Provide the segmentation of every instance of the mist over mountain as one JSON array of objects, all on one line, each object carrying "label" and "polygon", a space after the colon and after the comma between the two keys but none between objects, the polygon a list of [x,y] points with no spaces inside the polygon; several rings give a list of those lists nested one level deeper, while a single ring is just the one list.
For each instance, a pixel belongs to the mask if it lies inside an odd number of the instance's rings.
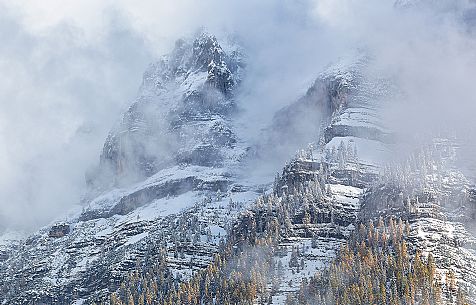
[{"label": "mist over mountain", "polygon": [[4,40],[0,48],[0,70],[5,76],[0,88],[0,297],[2,304],[448,304],[473,304],[476,296],[476,159],[474,155],[476,134],[474,82],[476,67],[474,26],[476,3],[468,0],[363,1],[339,0],[269,1],[193,1],[129,3],[125,1],[68,3],[50,0],[41,3],[0,1],[0,31]]}]

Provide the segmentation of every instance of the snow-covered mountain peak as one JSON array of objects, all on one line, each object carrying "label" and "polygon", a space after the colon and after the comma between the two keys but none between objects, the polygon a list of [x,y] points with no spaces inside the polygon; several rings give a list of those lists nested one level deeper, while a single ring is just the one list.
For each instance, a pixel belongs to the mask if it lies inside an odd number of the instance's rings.
[{"label": "snow-covered mountain peak", "polygon": [[226,40],[226,52],[215,36],[202,32],[190,40],[178,39],[173,51],[150,66],[144,74],[143,81],[138,97],[129,108],[119,123],[110,133],[104,146],[98,170],[90,176],[90,182],[93,188],[102,188],[117,184],[122,185],[148,177],[167,167],[182,164],[213,166],[221,165],[225,155],[242,153],[233,153],[237,139],[230,125],[233,114],[236,110],[236,102],[233,97],[234,88],[240,83],[244,67],[242,48]]},{"label": "snow-covered mountain peak", "polygon": [[[176,41],[173,51],[169,54],[164,56],[158,61],[150,66],[144,74],[143,83],[140,91],[140,95],[146,95],[153,94],[160,95],[161,91],[167,90],[167,86],[171,83],[179,85],[194,75],[198,77],[202,77],[200,85],[203,85],[203,77],[206,77],[213,86],[224,94],[230,94],[234,86],[240,81],[241,75],[241,71],[244,67],[243,56],[244,58],[243,50],[235,41],[228,39],[220,43],[215,36],[205,32],[201,32],[191,39],[180,39]],[[216,79],[226,81],[220,85]]]}]

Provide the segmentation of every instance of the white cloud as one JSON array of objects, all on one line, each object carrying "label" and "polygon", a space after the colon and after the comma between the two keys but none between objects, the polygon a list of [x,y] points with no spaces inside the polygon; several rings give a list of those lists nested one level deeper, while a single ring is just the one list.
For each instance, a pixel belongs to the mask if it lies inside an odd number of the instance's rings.
[{"label": "white cloud", "polygon": [[[248,46],[256,51],[254,55],[263,62],[262,69],[256,68],[262,75],[263,81],[272,87],[278,82],[286,81],[289,89],[280,91],[289,95],[300,80],[281,73],[270,81],[270,77],[278,67],[278,61],[282,61],[282,68],[294,73],[305,67],[308,73],[313,65],[302,61],[315,55],[303,57],[302,45],[311,50],[317,39],[303,40],[304,36],[309,34],[307,7],[312,4],[307,1],[231,1],[225,5],[217,0],[194,1],[190,0],[167,1],[69,1],[47,0],[41,2],[24,0],[15,1],[3,0],[0,4],[0,35],[2,39],[0,46],[0,71],[4,78],[0,84],[0,216],[2,225],[30,229],[44,224],[79,201],[84,185],[84,171],[98,160],[100,149],[108,131],[134,97],[141,81],[141,75],[147,64],[155,57],[168,51],[177,37],[192,33],[201,25],[213,32],[234,31],[243,35]],[[295,48],[281,48],[286,39],[290,44],[301,43]],[[270,98],[262,103],[273,104]],[[265,87],[260,88],[263,95]]]},{"label": "white cloud", "polygon": [[7,225],[34,229],[80,200],[84,169],[97,161],[100,149],[107,132],[124,108],[135,96],[144,68],[155,57],[168,51],[176,38],[193,32],[201,25],[215,33],[233,31],[241,35],[250,53],[249,73],[242,102],[252,116],[269,119],[273,111],[299,97],[323,65],[356,46],[370,49],[377,59],[374,69],[395,77],[409,98],[391,113],[415,113],[411,122],[403,125],[402,115],[389,115],[389,124],[396,126],[429,126],[437,120],[418,120],[430,106],[432,116],[455,121],[462,116],[468,123],[475,104],[472,94],[472,81],[474,77],[473,41],[457,21],[463,11],[470,6],[470,1],[439,1],[444,5],[422,6],[417,10],[394,10],[393,0],[260,0],[222,0],[130,1],[0,0],[0,72],[3,77],[0,88],[0,213]]},{"label": "white cloud", "polygon": [[43,26],[42,22],[27,24],[17,9],[1,9],[0,30],[2,41],[0,48],[0,71],[3,77],[0,87],[0,147],[0,211],[2,226],[36,227],[79,201],[84,179],[84,170],[97,160],[100,149],[108,130],[119,116],[126,103],[134,98],[141,79],[141,73],[152,57],[141,36],[131,31],[119,15],[110,14],[108,24],[99,36],[91,40],[84,38],[83,29],[63,21],[37,32],[30,29]]}]

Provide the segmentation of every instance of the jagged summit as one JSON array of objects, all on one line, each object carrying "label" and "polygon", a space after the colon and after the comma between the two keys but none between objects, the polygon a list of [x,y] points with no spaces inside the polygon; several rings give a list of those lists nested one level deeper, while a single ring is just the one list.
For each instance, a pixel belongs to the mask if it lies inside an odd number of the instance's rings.
[{"label": "jagged summit", "polygon": [[186,164],[202,166],[218,166],[223,165],[225,155],[233,154],[237,140],[230,126],[231,117],[236,110],[236,102],[233,98],[233,91],[240,82],[244,67],[243,56],[240,47],[228,44],[226,52],[221,46],[215,36],[202,32],[191,40],[178,40],[173,51],[150,66],[144,74],[143,81],[137,100],[131,105],[119,123],[108,135],[101,155],[99,168],[90,178],[91,184],[97,186],[127,183],[148,177],[167,167],[180,164]]},{"label": "jagged summit", "polygon": [[215,84],[211,81],[225,75],[223,84],[224,88],[215,88],[224,94],[231,93],[233,86],[240,82],[242,70],[244,67],[244,59],[243,49],[233,41],[229,39],[223,43],[224,47],[220,44],[215,36],[205,32],[201,32],[194,38],[190,40],[180,39],[176,41],[174,50],[169,54],[164,56],[157,62],[151,65],[144,74],[143,83],[141,87],[141,95],[153,94],[160,95],[160,90],[167,89],[171,82],[180,83],[184,81],[192,74],[200,72],[206,72],[206,79],[210,85]]}]

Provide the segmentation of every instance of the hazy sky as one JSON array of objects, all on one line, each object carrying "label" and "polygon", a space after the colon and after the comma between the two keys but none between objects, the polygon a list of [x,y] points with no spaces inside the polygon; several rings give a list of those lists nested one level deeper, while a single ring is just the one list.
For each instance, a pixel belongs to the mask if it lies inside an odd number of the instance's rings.
[{"label": "hazy sky", "polygon": [[[313,5],[312,1],[230,1],[225,5],[219,0],[193,1],[59,1],[55,0],[37,1],[16,1],[1,0],[0,5],[0,70],[3,80],[0,84],[0,227],[37,228],[78,203],[84,187],[84,171],[98,162],[99,154],[108,131],[135,97],[144,71],[148,64],[160,55],[168,52],[177,38],[194,32],[200,27],[206,27],[211,33],[235,32],[245,36],[255,62],[260,61],[262,69],[257,67],[255,76],[264,84],[259,93],[267,90],[266,86],[274,87],[277,81],[286,81],[290,89],[283,91],[272,103],[279,104],[299,94],[295,88],[304,88],[303,79],[286,77],[285,73],[276,73],[279,62],[283,71],[310,72],[310,64],[302,62],[303,52],[310,59],[317,39],[310,37],[312,30],[318,38],[312,15],[308,13]],[[281,48],[283,39],[295,44],[295,48]],[[251,91],[249,101],[254,100],[257,93]]]},{"label": "hazy sky", "polygon": [[234,32],[242,37],[249,53],[248,91],[243,101],[253,112],[271,115],[273,111],[300,97],[323,65],[356,48],[367,48],[376,56],[375,71],[393,77],[407,95],[406,103],[387,112],[388,124],[398,130],[403,118],[407,121],[402,131],[411,133],[416,127],[424,130],[443,121],[450,125],[463,120],[462,128],[473,128],[472,117],[476,110],[473,95],[475,63],[473,34],[458,21],[471,6],[471,1],[439,1],[429,9],[423,5],[417,9],[396,9],[392,0],[224,0],[131,1],[0,0],[0,72],[2,76],[0,88],[0,227],[31,229],[43,225],[79,201],[84,185],[84,171],[98,161],[100,150],[108,131],[137,93],[142,73],[152,60],[169,51],[176,38],[193,32],[204,25],[211,33]]}]

